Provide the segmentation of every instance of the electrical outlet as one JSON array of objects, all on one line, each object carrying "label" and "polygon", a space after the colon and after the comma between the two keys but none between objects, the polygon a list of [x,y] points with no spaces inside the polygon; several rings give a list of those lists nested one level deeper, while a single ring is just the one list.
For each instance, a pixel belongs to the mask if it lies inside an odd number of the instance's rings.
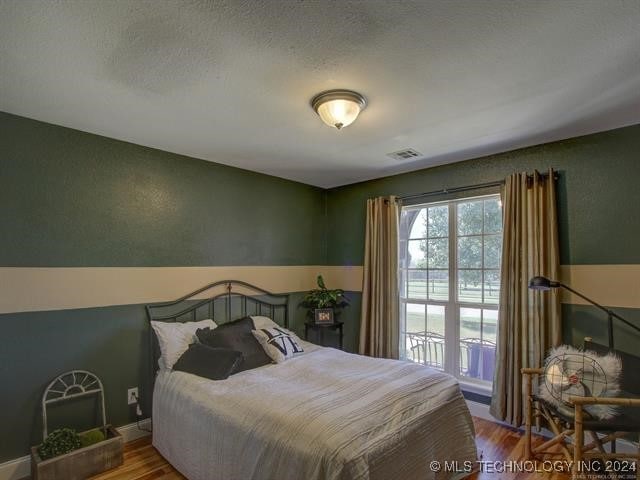
[{"label": "electrical outlet", "polygon": [[136,404],[138,401],[138,388],[137,387],[128,389],[127,394],[127,404],[129,405]]}]

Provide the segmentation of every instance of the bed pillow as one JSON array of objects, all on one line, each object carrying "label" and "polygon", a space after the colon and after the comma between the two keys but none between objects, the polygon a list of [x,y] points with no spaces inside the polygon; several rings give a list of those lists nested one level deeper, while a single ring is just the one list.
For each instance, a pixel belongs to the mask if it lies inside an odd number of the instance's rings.
[{"label": "bed pillow", "polygon": [[198,340],[205,345],[216,348],[223,348],[240,351],[243,355],[243,362],[239,367],[235,373],[263,366],[271,363],[271,359],[265,352],[252,333],[254,326],[252,319],[249,316],[232,322],[223,324],[214,329],[207,328],[199,329],[196,333]]},{"label": "bed pillow", "polygon": [[217,326],[213,320],[208,319],[196,322],[173,322],[151,321],[151,325],[155,332],[160,349],[161,354],[158,363],[160,370],[171,369],[176,362],[188,348],[190,344],[194,343],[197,339],[195,334],[198,329],[203,328],[215,329]]},{"label": "bed pillow", "polygon": [[303,352],[304,350],[292,335],[290,335],[290,332],[282,327],[276,327],[272,328],[265,328],[257,330],[253,330],[253,334],[269,357],[278,364],[291,358],[295,355]]},{"label": "bed pillow", "polygon": [[173,367],[173,371],[182,371],[213,380],[224,380],[234,373],[241,364],[243,360],[243,356],[241,352],[229,349],[213,348],[197,342],[190,345],[178,360]]},{"label": "bed pillow", "polygon": [[283,330],[295,340],[299,344],[301,344],[301,340],[294,332],[279,325],[270,318],[265,316],[250,316],[254,324],[254,330],[258,330],[268,328],[279,328]]}]

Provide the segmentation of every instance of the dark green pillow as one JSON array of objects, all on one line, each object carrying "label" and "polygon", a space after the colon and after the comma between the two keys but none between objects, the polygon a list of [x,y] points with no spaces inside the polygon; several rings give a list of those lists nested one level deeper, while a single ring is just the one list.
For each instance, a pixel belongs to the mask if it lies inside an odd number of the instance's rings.
[{"label": "dark green pillow", "polygon": [[199,341],[208,346],[216,348],[223,348],[242,352],[243,358],[243,362],[235,373],[246,370],[252,369],[272,363],[270,358],[253,335],[252,331],[255,329],[253,321],[249,316],[244,318],[223,324],[214,329],[206,328],[197,330],[196,335]]},{"label": "dark green pillow", "polygon": [[173,370],[182,371],[213,380],[224,380],[237,371],[243,361],[242,352],[229,349],[221,348],[214,348],[198,343],[193,343],[188,348],[173,366]]}]

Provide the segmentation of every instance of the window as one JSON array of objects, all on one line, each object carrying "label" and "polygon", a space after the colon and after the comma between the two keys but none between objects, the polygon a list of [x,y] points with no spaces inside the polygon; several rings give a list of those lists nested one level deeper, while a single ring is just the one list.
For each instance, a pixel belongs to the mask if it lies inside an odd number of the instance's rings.
[{"label": "window", "polygon": [[500,284],[500,267],[502,243],[502,211],[499,194],[445,202],[403,207],[400,225],[400,353],[402,358],[443,370],[465,380],[487,385],[493,381]]}]

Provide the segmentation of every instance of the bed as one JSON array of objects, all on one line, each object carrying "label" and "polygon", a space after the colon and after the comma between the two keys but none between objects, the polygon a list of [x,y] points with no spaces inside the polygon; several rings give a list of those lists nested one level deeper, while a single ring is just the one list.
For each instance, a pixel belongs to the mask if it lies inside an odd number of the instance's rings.
[{"label": "bed", "polygon": [[[473,423],[457,382],[453,377],[414,363],[365,357],[300,341],[305,352],[285,362],[243,371],[221,381],[213,381],[184,372],[165,370],[157,372],[153,389],[153,444],[173,466],[191,480],[305,479],[366,480],[463,478],[476,460]],[[242,315],[269,315],[288,328],[288,296],[272,294],[242,282],[226,281],[213,284],[175,301],[147,306],[150,319],[170,321],[197,320],[200,308],[213,318],[229,320]],[[223,286],[225,292],[199,299],[207,289]],[[157,308],[173,308],[170,314],[158,315]],[[441,471],[430,467],[433,461],[440,461]],[[154,348],[153,369],[157,364],[157,353]],[[175,308],[186,302],[186,308]]]}]

